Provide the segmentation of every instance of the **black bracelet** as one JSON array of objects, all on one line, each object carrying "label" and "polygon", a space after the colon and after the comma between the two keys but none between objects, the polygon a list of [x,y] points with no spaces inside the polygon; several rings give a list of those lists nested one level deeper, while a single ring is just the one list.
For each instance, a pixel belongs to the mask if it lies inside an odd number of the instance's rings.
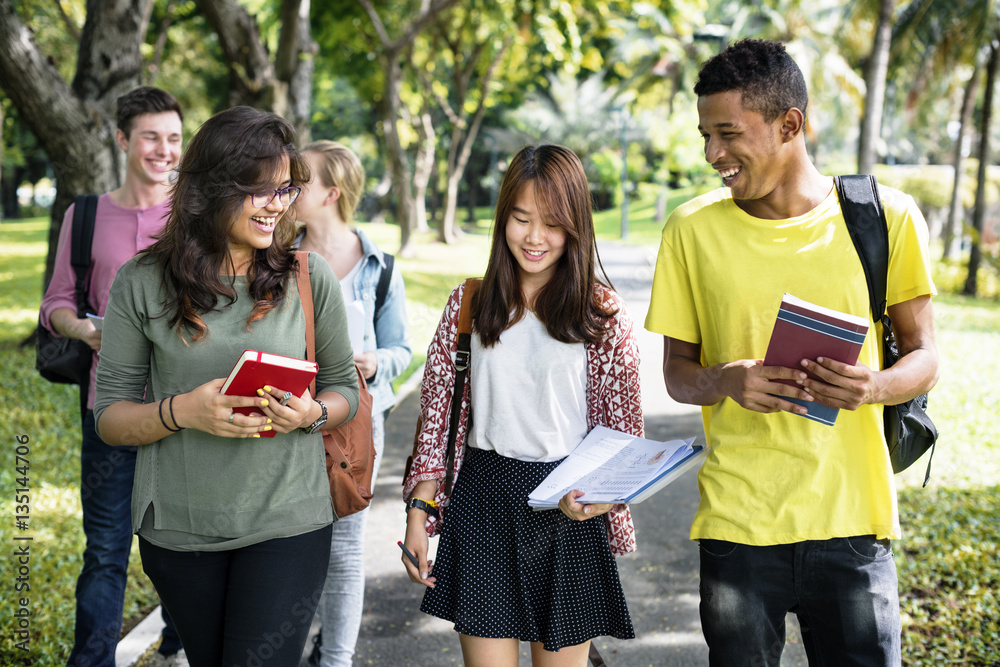
[{"label": "black bracelet", "polygon": [[186,427],[180,427],[174,415],[173,408],[173,401],[176,395],[172,395],[169,400],[169,409],[170,415],[176,429],[173,430],[173,432],[178,432]]},{"label": "black bracelet", "polygon": [[174,432],[166,423],[163,416],[162,411],[162,407],[163,403],[168,399],[164,398],[159,402],[158,407],[158,414],[161,422],[166,430]]}]

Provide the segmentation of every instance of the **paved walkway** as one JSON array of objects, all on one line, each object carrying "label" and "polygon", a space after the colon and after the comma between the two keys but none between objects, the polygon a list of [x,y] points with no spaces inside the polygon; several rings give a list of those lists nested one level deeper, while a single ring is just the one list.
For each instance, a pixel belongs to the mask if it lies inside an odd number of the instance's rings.
[{"label": "paved walkway", "polygon": [[[708,652],[701,631],[698,610],[698,546],[687,537],[698,502],[696,475],[692,472],[633,509],[639,551],[617,559],[637,638],[627,641],[599,637],[597,644],[610,667],[657,665],[686,666],[707,664]],[[449,624],[418,611],[423,588],[410,582],[403,569],[396,541],[404,536],[405,518],[401,496],[401,478],[405,460],[410,451],[418,410],[418,391],[405,398],[387,420],[386,451],[369,520],[366,547],[367,586],[365,612],[354,665],[441,667],[462,664],[458,637]],[[701,443],[704,439],[699,409],[676,403],[667,395],[662,378],[662,336],[651,334],[642,327],[648,305],[656,247],[601,244],[601,254],[606,271],[636,320],[640,351],[644,415],[647,437],[662,440],[696,435]],[[797,642],[797,625],[789,623],[789,642],[782,665],[805,664],[804,652]],[[529,665],[527,644],[522,646],[521,665]]]},{"label": "paved walkway", "polygon": [[[595,642],[610,667],[672,666],[679,667],[707,665],[708,653],[701,631],[698,610],[698,546],[687,537],[698,502],[696,476],[692,471],[648,500],[632,508],[637,532],[638,552],[616,559],[637,637],[627,641],[599,637]],[[418,411],[418,390],[405,397],[386,421],[386,449],[369,518],[366,540],[366,596],[364,618],[353,664],[390,667],[450,667],[463,664],[458,637],[448,623],[419,612],[423,588],[410,582],[404,571],[396,542],[404,536],[405,517],[401,495],[402,470],[411,447]],[[648,332],[642,326],[648,305],[656,247],[601,244],[601,254],[606,271],[635,318],[640,350],[644,416],[647,438],[665,440],[696,435],[701,443],[704,439],[699,409],[676,403],[667,395],[662,378],[662,337]],[[806,665],[794,617],[789,616],[788,641],[781,665]],[[520,665],[530,665],[527,644],[522,646]]]}]

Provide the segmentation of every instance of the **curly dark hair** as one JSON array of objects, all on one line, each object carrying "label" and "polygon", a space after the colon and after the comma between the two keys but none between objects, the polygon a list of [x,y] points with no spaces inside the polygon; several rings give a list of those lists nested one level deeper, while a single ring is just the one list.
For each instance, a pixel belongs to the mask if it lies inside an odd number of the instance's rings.
[{"label": "curly dark hair", "polygon": [[502,333],[523,317],[527,306],[521,289],[519,267],[506,241],[506,229],[522,187],[533,181],[540,211],[547,221],[559,225],[566,233],[565,250],[552,277],[535,297],[534,312],[552,338],[565,343],[595,343],[604,332],[604,321],[617,311],[604,309],[594,289],[595,283],[611,287],[606,275],[601,282],[596,277],[596,265],[601,267],[595,237],[589,185],[581,162],[570,149],[556,145],[525,146],[515,156],[508,167],[501,186],[496,207],[490,256],[482,285],[471,301],[471,314],[482,344],[488,348],[498,342]]},{"label": "curly dark hair", "polygon": [[[307,183],[310,176],[308,163],[295,145],[296,132],[289,122],[279,116],[248,107],[235,107],[216,114],[202,125],[183,154],[172,194],[171,212],[161,235],[142,255],[144,261],[154,261],[161,267],[165,292],[163,317],[183,336],[186,330],[194,342],[208,335],[208,330],[200,315],[218,309],[220,297],[230,304],[238,298],[231,275],[236,271],[230,253],[230,232],[250,194],[271,188],[277,178],[283,179],[286,164],[293,184]],[[248,327],[278,305],[286,294],[290,275],[296,264],[294,254],[282,240],[291,235],[283,228],[294,224],[293,216],[286,211],[278,223],[273,242],[268,248],[255,250],[247,274],[247,288],[255,303],[247,322]]]},{"label": "curly dark hair", "polygon": [[709,60],[702,67],[693,91],[700,97],[731,91],[741,92],[743,108],[761,114],[766,122],[772,122],[781,114],[793,107],[798,108],[805,118],[808,99],[808,92],[802,72],[786,51],[785,46],[779,42],[755,39],[744,39],[733,44]]}]

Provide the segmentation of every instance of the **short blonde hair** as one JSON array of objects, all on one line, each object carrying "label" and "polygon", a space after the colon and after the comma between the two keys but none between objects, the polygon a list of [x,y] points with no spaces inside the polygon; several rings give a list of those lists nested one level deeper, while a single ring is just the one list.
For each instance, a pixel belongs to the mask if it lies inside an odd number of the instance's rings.
[{"label": "short blonde hair", "polygon": [[361,198],[365,181],[364,169],[358,156],[345,145],[329,140],[320,140],[309,143],[302,149],[303,153],[313,153],[322,158],[314,176],[325,187],[337,187],[340,191],[338,202],[338,209],[342,219],[349,224],[353,222],[354,212]]}]

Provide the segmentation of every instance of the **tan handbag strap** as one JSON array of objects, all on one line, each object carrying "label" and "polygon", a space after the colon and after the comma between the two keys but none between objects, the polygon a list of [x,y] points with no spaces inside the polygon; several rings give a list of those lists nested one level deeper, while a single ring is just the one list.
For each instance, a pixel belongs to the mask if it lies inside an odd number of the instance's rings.
[{"label": "tan handbag strap", "polygon": [[[315,362],[315,345],[314,310],[310,278],[308,266],[308,251],[296,251],[297,266],[296,279],[301,305],[304,315],[306,327],[306,360]],[[316,387],[315,377],[310,385],[310,393],[315,397]]]},{"label": "tan handbag strap", "polygon": [[456,439],[466,378],[471,355],[471,301],[481,282],[479,278],[470,278],[466,280],[460,306],[455,366],[456,372],[450,416],[446,453],[445,490],[446,495],[450,495],[453,487],[453,480],[457,446]]},{"label": "tan handbag strap", "polygon": [[482,281],[480,278],[467,278],[464,284],[465,285],[461,302],[458,326],[458,334],[471,334],[472,329],[471,322],[471,310],[470,305],[472,298],[476,292]]}]

